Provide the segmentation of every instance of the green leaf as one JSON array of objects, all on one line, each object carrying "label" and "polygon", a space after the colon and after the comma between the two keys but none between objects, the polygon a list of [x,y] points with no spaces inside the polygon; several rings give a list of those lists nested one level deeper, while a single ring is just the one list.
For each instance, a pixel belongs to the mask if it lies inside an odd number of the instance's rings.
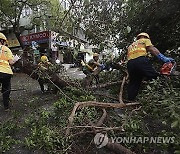
[{"label": "green leaf", "polygon": [[130,33],[131,31],[131,27],[129,26],[127,26],[127,32]]},{"label": "green leaf", "polygon": [[147,89],[151,91],[153,89],[148,85],[147,84]]},{"label": "green leaf", "polygon": [[175,121],[171,124],[171,128],[174,128],[178,126],[178,121],[177,120]]},{"label": "green leaf", "polygon": [[161,121],[163,122],[161,123],[166,125],[167,124],[166,121]]},{"label": "green leaf", "polygon": [[180,150],[177,150],[173,153],[176,154],[180,154]]},{"label": "green leaf", "polygon": [[167,92],[163,87],[163,94],[165,95],[169,94]]}]

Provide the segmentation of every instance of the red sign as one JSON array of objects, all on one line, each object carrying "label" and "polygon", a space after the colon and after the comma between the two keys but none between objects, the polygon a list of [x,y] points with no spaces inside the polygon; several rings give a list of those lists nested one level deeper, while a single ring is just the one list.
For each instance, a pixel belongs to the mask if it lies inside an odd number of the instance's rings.
[{"label": "red sign", "polygon": [[42,31],[44,32],[33,33],[28,35],[20,36],[20,38],[23,43],[24,44],[28,44],[33,41],[35,41],[39,43],[43,43],[48,41],[50,36],[49,33],[49,31]]}]

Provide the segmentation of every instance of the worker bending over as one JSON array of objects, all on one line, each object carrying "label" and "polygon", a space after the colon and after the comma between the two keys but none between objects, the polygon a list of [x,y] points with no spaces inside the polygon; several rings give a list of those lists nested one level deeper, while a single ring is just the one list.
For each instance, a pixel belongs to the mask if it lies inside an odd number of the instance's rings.
[{"label": "worker bending over", "polygon": [[128,98],[130,101],[134,101],[137,95],[142,81],[145,76],[148,80],[156,79],[159,74],[153,67],[148,58],[147,59],[148,52],[157,57],[157,58],[165,63],[170,62],[175,60],[173,58],[167,57],[160,53],[158,49],[152,45],[149,35],[146,33],[139,33],[141,34],[137,35],[137,40],[131,44],[128,48],[128,52],[127,57],[128,61],[127,66],[129,75],[128,94]]},{"label": "worker bending over", "polygon": [[50,63],[47,57],[48,56],[42,56],[41,59],[40,64],[39,62],[38,67],[40,71],[39,77],[38,81],[41,89],[41,92],[44,93],[45,91],[44,84],[49,82],[47,78],[46,74],[43,73],[48,73],[48,72],[51,68],[53,65],[54,64]]},{"label": "worker bending over", "polygon": [[93,75],[95,77],[96,83],[97,85],[99,82],[99,75],[98,75],[100,71],[104,69],[106,67],[102,64],[100,64],[98,60],[99,60],[99,55],[98,53],[94,53],[93,55],[93,59],[91,59],[86,65],[82,60],[81,64],[83,65],[83,73],[87,75],[88,77]]}]

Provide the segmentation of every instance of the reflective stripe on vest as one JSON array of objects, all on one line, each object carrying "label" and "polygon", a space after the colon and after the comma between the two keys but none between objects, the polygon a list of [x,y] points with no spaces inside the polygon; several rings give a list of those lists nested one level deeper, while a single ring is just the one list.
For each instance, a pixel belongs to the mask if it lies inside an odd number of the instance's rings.
[{"label": "reflective stripe on vest", "polygon": [[128,56],[132,55],[133,54],[143,53],[147,53],[146,50],[147,49],[142,48],[138,48],[135,50],[131,50],[131,52],[128,52]]}]

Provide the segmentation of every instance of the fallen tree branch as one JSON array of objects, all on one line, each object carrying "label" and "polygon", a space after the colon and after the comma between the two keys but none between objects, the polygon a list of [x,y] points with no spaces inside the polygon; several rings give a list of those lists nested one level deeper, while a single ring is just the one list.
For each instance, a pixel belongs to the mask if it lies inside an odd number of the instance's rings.
[{"label": "fallen tree branch", "polygon": [[126,76],[124,76],[123,79],[120,89],[119,96],[119,100],[120,104],[124,104],[123,100],[122,96],[123,98],[122,94],[123,96],[123,91],[125,82],[126,80]]},{"label": "fallen tree branch", "polygon": [[93,101],[89,101],[85,102],[78,102],[75,104],[70,116],[69,117],[68,119],[69,121],[66,132],[66,136],[68,136],[70,132],[70,127],[72,126],[76,111],[77,110],[83,107],[93,106],[96,107],[111,108],[122,108],[132,106],[139,105],[139,103],[134,103],[124,104],[108,103],[99,102]]},{"label": "fallen tree branch", "polygon": [[101,109],[103,110],[103,113],[100,119],[99,120],[99,121],[94,125],[98,127],[102,125],[103,125],[103,123],[107,115],[107,113],[105,109]]},{"label": "fallen tree branch", "polygon": [[[140,104],[139,103],[123,104],[106,103],[91,101],[87,101],[89,102],[80,102],[76,103],[69,118],[69,123],[66,130],[66,136],[69,135],[70,131],[70,129],[75,128],[85,128],[92,129],[92,131],[78,133],[72,136],[80,135],[88,133],[92,133],[95,134],[99,132],[106,131],[119,130],[124,131],[123,127],[111,127],[107,128],[107,127],[92,126],[77,126],[71,127],[73,122],[73,121],[76,111],[77,110],[83,107],[88,106],[96,106],[106,108],[112,107],[119,108],[121,108],[136,105]],[[112,151],[118,154],[120,153],[123,154],[135,154],[135,153],[125,147],[121,145],[116,143],[111,143],[110,140],[106,146],[106,147]],[[105,118],[106,114],[107,114],[105,109],[103,109],[103,114],[99,121],[98,121],[97,125],[102,125],[103,122]]]},{"label": "fallen tree branch", "polygon": [[[118,130],[123,130],[122,127],[101,127],[89,125],[85,126],[77,126],[69,127],[69,128],[73,129],[74,128],[89,128],[98,129],[100,132],[100,130],[103,131]],[[68,128],[68,127],[64,127],[67,128]]]},{"label": "fallen tree branch", "polygon": [[72,99],[64,93],[61,89],[62,88],[60,88],[49,78],[48,78],[51,83],[58,89],[61,93],[62,94],[68,99],[73,102],[77,102],[76,101]]},{"label": "fallen tree branch", "polygon": [[[95,127],[99,127],[102,126],[105,119],[107,115],[107,113],[105,109],[101,109],[103,110],[103,113],[101,117],[95,125],[91,120],[87,119],[87,120],[91,126]],[[93,128],[93,131],[96,132],[95,128]]]}]

